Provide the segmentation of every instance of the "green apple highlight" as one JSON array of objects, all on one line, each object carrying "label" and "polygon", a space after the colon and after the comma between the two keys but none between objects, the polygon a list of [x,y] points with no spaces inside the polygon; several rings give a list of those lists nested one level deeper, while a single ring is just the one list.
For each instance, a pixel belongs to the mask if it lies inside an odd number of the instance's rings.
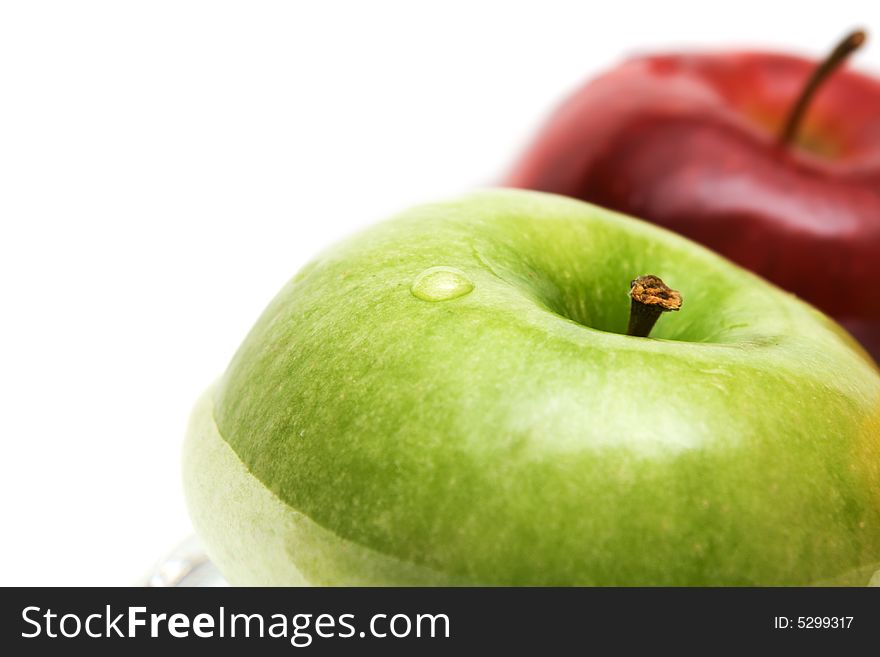
[{"label": "green apple highlight", "polygon": [[[866,584],[880,565],[880,372],[849,336],[818,311],[696,244],[651,225],[576,201],[531,192],[485,191],[451,202],[421,206],[357,235],[322,254],[298,273],[267,308],[218,382],[206,392],[194,411],[184,455],[186,493],[194,524],[222,572],[233,584],[280,585],[753,585]],[[681,292],[683,308],[660,318],[649,338],[627,336],[630,280],[650,272]]]}]

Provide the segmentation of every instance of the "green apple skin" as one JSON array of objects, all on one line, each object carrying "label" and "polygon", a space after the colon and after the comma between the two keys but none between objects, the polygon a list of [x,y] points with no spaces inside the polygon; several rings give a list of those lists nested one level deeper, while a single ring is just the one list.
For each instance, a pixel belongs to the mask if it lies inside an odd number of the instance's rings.
[{"label": "green apple skin", "polygon": [[[212,557],[231,583],[262,585],[758,585],[867,584],[880,562],[880,371],[843,329],[811,307],[705,249],[652,225],[573,200],[531,192],[486,190],[458,200],[416,208],[328,250],[300,271],[269,305],[217,383],[195,409],[185,448],[185,485],[192,518]],[[626,336],[629,280],[646,273],[658,275],[684,295],[683,310],[662,316],[650,339]]]}]

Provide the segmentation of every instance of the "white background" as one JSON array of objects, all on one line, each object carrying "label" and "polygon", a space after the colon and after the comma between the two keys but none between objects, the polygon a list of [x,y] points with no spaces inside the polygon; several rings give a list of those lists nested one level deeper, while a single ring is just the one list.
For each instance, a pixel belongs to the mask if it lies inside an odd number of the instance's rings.
[{"label": "white background", "polygon": [[0,585],[131,584],[190,530],[179,480],[179,450],[191,403],[224,367],[262,308],[287,279],[317,251],[357,228],[413,204],[450,195],[497,180],[554,103],[575,85],[629,53],[679,47],[766,46],[820,55],[854,25],[874,28],[877,38],[857,55],[857,67],[880,72],[880,2],[816,2],[550,2],[213,2],[6,2],[0,5],[0,551]]}]

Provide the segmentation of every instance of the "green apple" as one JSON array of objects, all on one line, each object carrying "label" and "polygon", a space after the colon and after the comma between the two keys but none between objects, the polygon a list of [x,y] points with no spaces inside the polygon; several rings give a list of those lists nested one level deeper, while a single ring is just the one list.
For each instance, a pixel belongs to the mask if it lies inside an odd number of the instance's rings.
[{"label": "green apple", "polygon": [[[811,307],[683,237],[581,202],[531,192],[485,191],[451,202],[422,206],[372,228],[322,254],[296,275],[267,308],[218,382],[202,397],[193,415],[183,458],[187,498],[194,524],[219,568],[236,585],[747,585],[866,584],[880,565],[880,371],[843,329]],[[661,317],[650,337],[627,336],[630,280],[651,272],[682,292],[683,309]]]}]

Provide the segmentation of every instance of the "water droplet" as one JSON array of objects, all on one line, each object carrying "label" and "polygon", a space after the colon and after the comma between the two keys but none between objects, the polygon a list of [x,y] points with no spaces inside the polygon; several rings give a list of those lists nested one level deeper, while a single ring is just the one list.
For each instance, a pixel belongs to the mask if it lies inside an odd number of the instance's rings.
[{"label": "water droplet", "polygon": [[432,302],[449,300],[463,296],[473,291],[474,285],[463,272],[455,268],[443,266],[435,266],[422,271],[415,279],[411,288],[412,294],[420,299]]}]

